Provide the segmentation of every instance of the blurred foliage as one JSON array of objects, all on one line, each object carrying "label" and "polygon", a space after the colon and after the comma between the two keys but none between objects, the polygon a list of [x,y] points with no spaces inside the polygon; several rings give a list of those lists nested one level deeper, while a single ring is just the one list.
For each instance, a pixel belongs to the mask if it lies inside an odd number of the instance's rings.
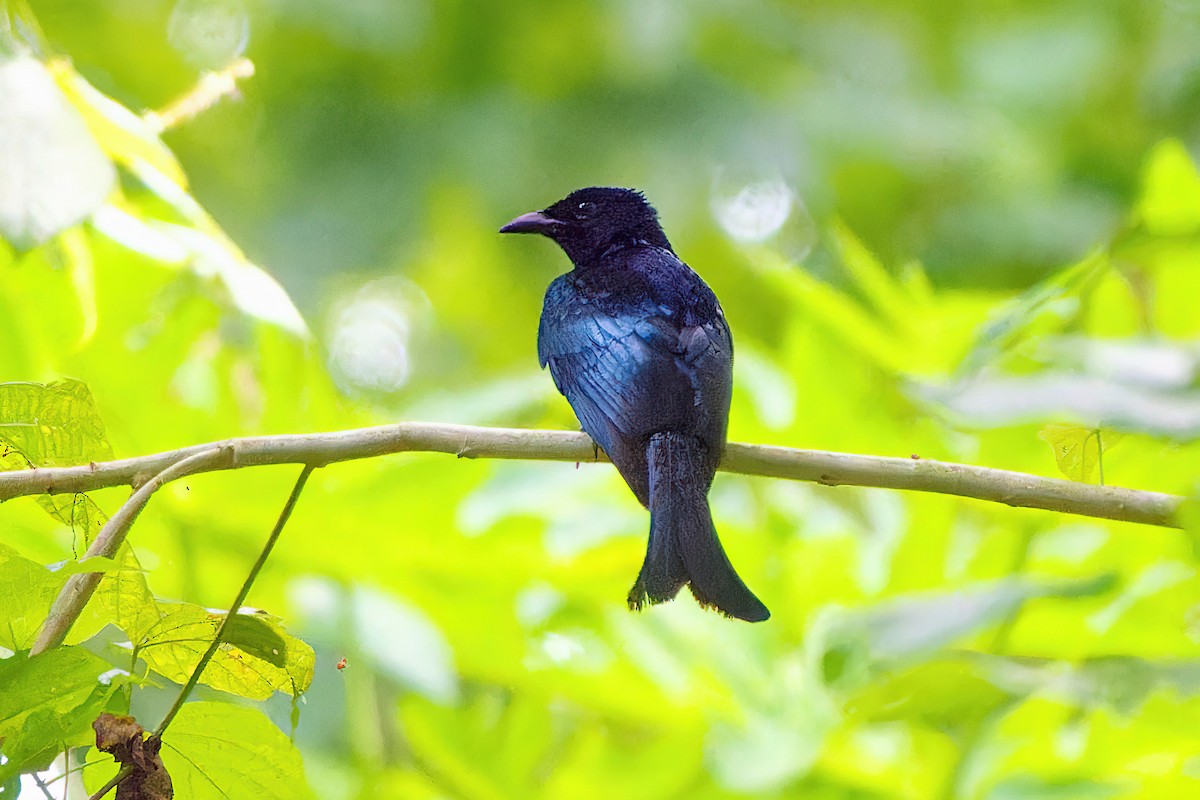
[{"label": "blurred foliage", "polygon": [[[1200,181],[1196,161],[1199,15],[1189,3],[844,4],[613,2],[533,4],[124,2],[0,3],[0,463],[5,470],[137,455],[236,435],[340,429],[402,418],[572,428],[576,421],[533,360],[539,297],[563,258],[545,242],[499,241],[497,223],[589,182],[639,185],[658,203],[676,246],[721,296],[738,343],[731,439],[952,460],[1092,480],[1087,451],[1103,442],[1105,483],[1192,495],[1200,469]],[[179,797],[302,796],[349,797],[1035,798],[1195,796],[1200,773],[1200,595],[1196,575],[1200,501],[1188,504],[1183,533],[942,498],[719,475],[713,509],[731,558],[776,614],[767,625],[747,626],[699,610],[688,598],[632,616],[621,601],[643,553],[646,517],[608,466],[466,461],[414,454],[319,470],[253,591],[246,619],[163,741]],[[266,468],[193,477],[158,492],[116,560],[80,565],[76,559],[125,492],[9,501],[0,520],[0,797],[18,791],[13,777],[90,740],[87,722],[105,710],[159,720],[254,560],[296,473]],[[162,134],[142,112],[204,86],[195,73],[245,54],[258,68],[237,101],[226,101]],[[83,568],[103,571],[102,585],[66,644],[30,661],[23,656],[62,581]],[[1047,428],[1075,431],[1076,464],[1037,436]],[[112,774],[111,761],[84,754],[92,790]]]}]

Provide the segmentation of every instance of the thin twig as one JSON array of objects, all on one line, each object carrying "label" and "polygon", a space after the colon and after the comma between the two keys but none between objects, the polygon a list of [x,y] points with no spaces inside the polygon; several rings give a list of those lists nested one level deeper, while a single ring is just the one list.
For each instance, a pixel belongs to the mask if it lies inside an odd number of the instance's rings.
[{"label": "thin twig", "polygon": [[177,696],[173,704],[151,737],[160,738],[167,727],[174,718],[195,687],[208,664],[220,645],[232,620],[244,603],[254,582],[279,538],[312,471],[317,467],[305,464],[258,558],[252,567],[211,642]]},{"label": "thin twig", "polygon": [[[196,468],[194,472],[287,463],[322,465],[401,452],[437,452],[472,458],[525,459],[576,462],[600,461],[588,436],[575,432],[494,428],[432,423],[402,423],[391,425],[326,433],[239,438],[140,457],[75,467],[31,469],[0,473],[0,502],[19,496],[81,492],[119,485],[135,485],[186,457],[219,448],[230,452],[232,457],[216,459]],[[1169,527],[1180,527],[1175,514],[1183,499],[1175,495],[1088,484],[995,469],[923,459],[868,456],[761,445],[729,443],[720,468],[728,472],[839,485],[867,486],[939,493],[1065,513]]]},{"label": "thin twig", "polygon": [[211,108],[224,98],[236,95],[238,91],[238,82],[252,77],[255,71],[254,64],[247,58],[238,58],[220,70],[205,73],[193,88],[165,108],[158,111],[150,111],[143,115],[143,120],[153,133],[160,134],[198,116]]},{"label": "thin twig", "polygon": [[47,800],[56,800],[50,792],[46,782],[44,782],[38,773],[30,773],[35,784],[43,793]]},{"label": "thin twig", "polygon": [[[85,558],[97,557],[114,558],[125,540],[127,532],[154,492],[166,483],[193,473],[211,470],[223,461],[231,461],[230,456],[219,447],[211,447],[170,463],[150,480],[140,486],[103,527],[85,554]],[[35,656],[61,643],[91,597],[103,576],[100,572],[86,572],[71,575],[58,595],[29,655]]]}]

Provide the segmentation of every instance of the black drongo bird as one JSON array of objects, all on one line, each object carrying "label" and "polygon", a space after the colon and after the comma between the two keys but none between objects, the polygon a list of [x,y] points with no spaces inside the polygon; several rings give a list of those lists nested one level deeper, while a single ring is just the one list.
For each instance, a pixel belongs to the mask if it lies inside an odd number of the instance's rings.
[{"label": "black drongo bird", "polygon": [[700,604],[747,621],[766,621],[770,612],[739,578],[720,544],[706,499],[725,443],[732,382],[732,339],[719,302],[704,281],[675,255],[653,208],[639,192],[618,188],[586,188],[540,211],[524,214],[502,227],[500,233],[539,233],[555,241],[567,254],[574,269],[553,281],[547,292],[538,332],[539,359],[574,410],[584,430],[604,450],[651,517],[647,551],[641,571],[627,598],[631,609],[672,599],[686,583]]}]

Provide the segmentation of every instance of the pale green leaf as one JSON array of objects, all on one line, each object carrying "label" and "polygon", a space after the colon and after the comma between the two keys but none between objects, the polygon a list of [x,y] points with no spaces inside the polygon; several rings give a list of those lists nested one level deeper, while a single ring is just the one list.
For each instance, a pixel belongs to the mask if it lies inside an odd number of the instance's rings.
[{"label": "pale green leaf", "polygon": [[1066,477],[1079,482],[1093,482],[1098,476],[1103,484],[1103,455],[1118,443],[1122,437],[1121,433],[1074,425],[1053,424],[1042,427],[1037,436],[1051,446],[1059,469]]},{"label": "pale green leaf", "polygon": [[23,557],[8,548],[0,546],[0,646],[12,650],[25,650],[32,646],[54,600],[67,576],[64,572],[54,572],[39,564]]},{"label": "pale green leaf", "polygon": [[1097,253],[1050,276],[1008,301],[999,305],[977,332],[974,343],[959,367],[960,374],[972,374],[992,363],[1003,353],[1011,349],[1019,342],[1041,330],[1060,328],[1065,320],[1078,312],[1080,299],[1110,267],[1108,259]]}]

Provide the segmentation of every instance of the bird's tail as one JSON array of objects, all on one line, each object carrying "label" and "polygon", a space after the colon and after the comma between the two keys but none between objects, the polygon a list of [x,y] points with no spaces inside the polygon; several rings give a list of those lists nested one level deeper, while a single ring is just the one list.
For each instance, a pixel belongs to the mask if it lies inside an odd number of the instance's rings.
[{"label": "bird's tail", "polygon": [[708,481],[704,473],[706,469],[704,447],[700,441],[678,433],[664,432],[652,436],[647,451],[651,521],[647,553],[639,575],[628,597],[629,606],[637,611],[647,602],[654,604],[672,599],[684,585],[688,584],[695,598],[702,606],[714,608],[728,616],[754,622],[769,619],[769,611],[738,576],[720,544],[707,502]]}]

